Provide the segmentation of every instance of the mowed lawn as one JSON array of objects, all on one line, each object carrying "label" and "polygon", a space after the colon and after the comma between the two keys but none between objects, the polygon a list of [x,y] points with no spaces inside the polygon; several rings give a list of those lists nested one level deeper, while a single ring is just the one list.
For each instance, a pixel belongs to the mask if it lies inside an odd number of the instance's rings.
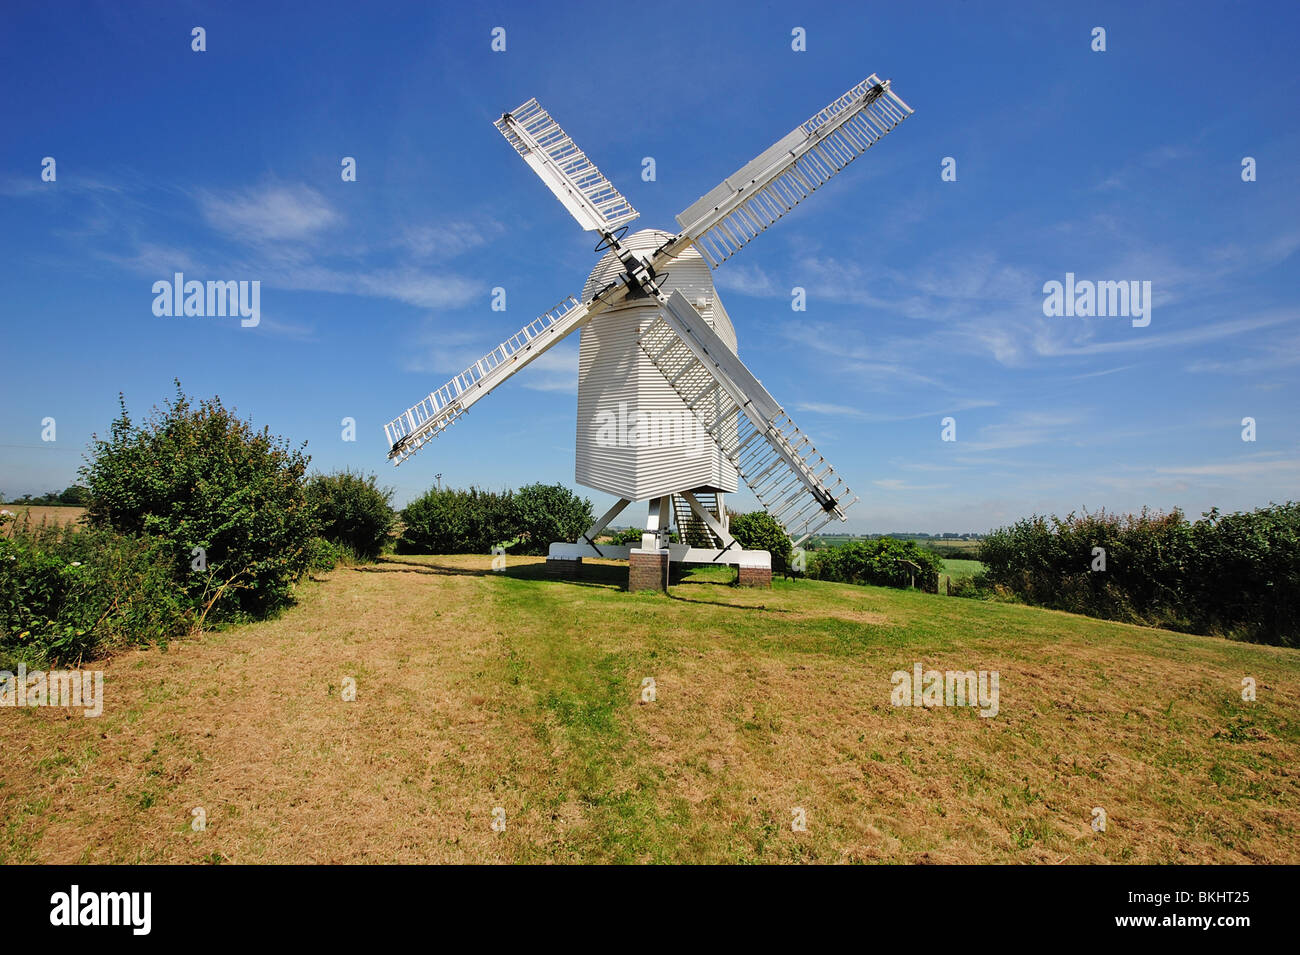
[{"label": "mowed lawn", "polygon": [[[95,720],[57,709],[0,709],[0,862],[1115,862],[1300,862],[1300,653],[1097,621],[1033,608],[810,581],[778,581],[771,591],[734,589],[716,569],[690,576],[664,596],[624,594],[625,565],[590,565],[582,582],[549,580],[538,561],[512,558],[504,573],[492,572],[489,557],[394,557],[372,566],[339,569],[303,588],[298,605],[281,618],[117,656],[105,664],[105,715]],[[975,709],[892,707],[891,674],[920,662],[926,669],[999,671],[1000,712],[983,719]],[[1258,701],[1241,700],[1242,678],[1255,678]],[[346,677],[356,680],[356,702],[340,699]],[[655,680],[655,701],[640,702],[644,679]],[[1093,831],[1094,806],[1106,812],[1105,832]],[[806,818],[806,831],[792,831],[796,809]],[[207,831],[190,826],[201,807]]]}]

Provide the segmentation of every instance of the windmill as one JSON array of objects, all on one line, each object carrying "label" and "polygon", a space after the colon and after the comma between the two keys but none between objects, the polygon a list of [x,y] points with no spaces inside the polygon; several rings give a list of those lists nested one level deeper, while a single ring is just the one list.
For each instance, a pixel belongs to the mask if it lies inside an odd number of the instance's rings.
[{"label": "windmill", "polygon": [[[628,236],[628,224],[640,215],[534,98],[500,118],[494,125],[585,230],[598,233],[600,257],[579,298],[569,296],[385,426],[392,460],[398,466],[465,414],[472,405],[574,331],[580,331],[576,482],[619,499],[575,542],[552,542],[547,566],[561,573],[574,571],[584,557],[629,558],[631,589],[664,586],[669,561],[736,564],[742,584],[770,583],[770,554],[744,550],[729,533],[724,498],[742,480],[798,546],[858,500],[738,356],[735,330],[714,288],[710,273],[904,120],[913,111],[874,73],[731,175],[677,216],[678,232],[643,230]],[[596,544],[601,532],[634,501],[650,502],[640,547]],[[677,525],[680,541],[669,542],[670,523]]]}]

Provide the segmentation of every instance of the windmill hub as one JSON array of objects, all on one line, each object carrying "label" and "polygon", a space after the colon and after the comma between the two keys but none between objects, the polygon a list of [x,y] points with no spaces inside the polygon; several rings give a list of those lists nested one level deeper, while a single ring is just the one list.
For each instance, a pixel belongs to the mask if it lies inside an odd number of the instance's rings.
[{"label": "windmill hub", "polygon": [[[474,404],[568,335],[580,330],[575,478],[579,484],[615,495],[619,500],[576,541],[551,543],[548,564],[573,567],[585,556],[630,558],[630,587],[665,585],[668,560],[737,564],[741,584],[770,582],[770,554],[744,550],[730,535],[723,495],[737,490],[741,479],[797,546],[858,500],[738,356],[735,329],[714,288],[711,272],[901,123],[913,111],[874,73],[710,190],[678,216],[679,233],[648,229],[625,236],[626,226],[640,215],[535,99],[500,117],[495,126],[585,230],[601,235],[597,250],[604,253],[587,280],[581,300],[569,296],[386,426],[391,458],[399,465],[457,420]],[[640,548],[596,543],[600,533],[631,501],[651,502]],[[646,441],[642,423],[667,422],[669,439]],[[669,523],[675,523],[680,541],[668,543]]]}]

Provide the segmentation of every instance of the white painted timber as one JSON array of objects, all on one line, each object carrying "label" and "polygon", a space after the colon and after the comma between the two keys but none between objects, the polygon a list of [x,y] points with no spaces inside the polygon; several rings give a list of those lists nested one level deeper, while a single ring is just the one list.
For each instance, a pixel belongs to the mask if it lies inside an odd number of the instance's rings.
[{"label": "white painted timber", "polygon": [[[734,547],[728,550],[692,547],[679,543],[672,543],[667,548],[670,561],[706,564],[713,563],[724,565],[771,569],[770,552],[763,550],[744,550]],[[557,542],[550,545],[548,556],[555,559],[598,558],[626,560],[631,550],[641,550],[640,545],[618,545]]]},{"label": "white painted timber", "polygon": [[[640,334],[660,316],[657,300],[630,298],[603,312],[583,328],[580,342],[576,438],[575,477],[578,484],[637,502],[699,487],[734,492],[738,486],[737,472],[712,439],[702,433],[696,418],[638,346]],[[661,270],[662,288],[677,292],[698,303],[703,319],[733,353],[737,343],[734,328],[714,289],[711,272],[698,253],[688,247]],[[595,266],[582,295],[588,299],[622,271],[617,258],[610,252]],[[626,237],[622,243],[628,250],[649,253],[672,237],[669,233],[647,230]]]}]

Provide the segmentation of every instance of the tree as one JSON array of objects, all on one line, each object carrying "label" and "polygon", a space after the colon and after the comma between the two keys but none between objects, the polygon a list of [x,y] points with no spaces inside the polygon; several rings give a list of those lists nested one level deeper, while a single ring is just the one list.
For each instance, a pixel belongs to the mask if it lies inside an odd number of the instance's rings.
[{"label": "tree", "polygon": [[320,527],[319,534],[327,540],[347,547],[360,559],[373,559],[381,553],[396,520],[396,515],[390,503],[393,492],[391,488],[378,488],[376,476],[344,470],[330,474],[314,474],[307,485],[307,493]]},{"label": "tree", "polygon": [[517,535],[512,492],[492,492],[474,488],[467,490],[434,487],[410,503],[401,513],[404,529],[396,547],[400,553],[431,554],[488,553],[494,546],[511,543]]},{"label": "tree", "polygon": [[514,552],[525,554],[547,554],[550,542],[574,540],[593,523],[593,518],[590,500],[579,497],[561,484],[548,485],[535,483],[520,488],[514,495],[515,526],[517,534]]},{"label": "tree", "polygon": [[788,573],[793,551],[792,542],[780,524],[765,510],[741,514],[734,514],[730,517],[729,529],[733,537],[747,550],[766,550],[771,554],[773,572]]},{"label": "tree", "polygon": [[70,486],[58,495],[58,503],[70,506],[86,506],[89,501],[89,492],[87,488],[81,485],[75,484]]},{"label": "tree", "polygon": [[178,581],[204,613],[265,615],[288,603],[291,585],[307,567],[307,548],[316,526],[306,494],[305,472],[310,458],[264,428],[260,432],[225,408],[217,397],[192,404],[176,381],[176,397],[139,426],[131,420],[123,398],[108,440],[94,440],[90,460],[79,472],[89,492],[87,519],[92,525],[163,538],[169,543]]}]

